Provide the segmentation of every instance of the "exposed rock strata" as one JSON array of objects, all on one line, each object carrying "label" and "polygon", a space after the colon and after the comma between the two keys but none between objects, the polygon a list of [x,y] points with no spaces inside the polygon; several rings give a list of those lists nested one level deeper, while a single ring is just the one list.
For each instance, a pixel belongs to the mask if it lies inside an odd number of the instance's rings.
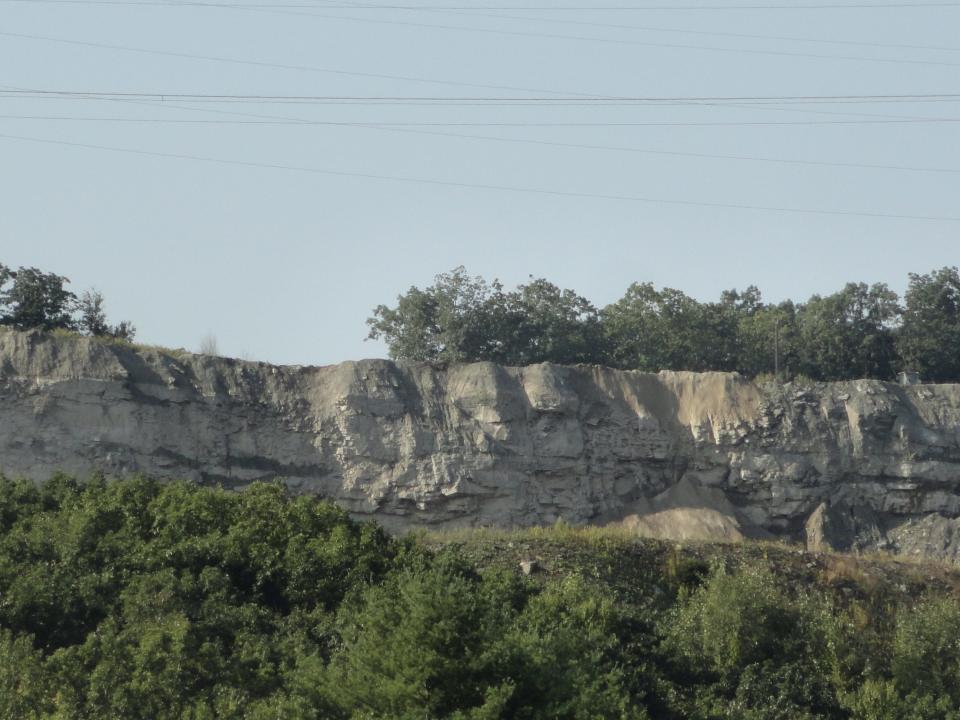
[{"label": "exposed rock strata", "polygon": [[[661,514],[658,527],[671,525],[670,513],[686,507],[674,497],[693,497],[708,510],[728,517],[736,529],[802,537],[807,519],[823,503],[868,510],[878,529],[870,544],[910,545],[902,529],[916,526],[936,535],[933,544],[953,541],[952,521],[960,512],[960,385],[903,386],[871,380],[813,385],[754,384],[734,374],[669,372],[654,374],[587,366],[510,368],[482,362],[444,368],[371,359],[326,367],[287,367],[105,344],[94,340],[0,330],[0,471],[42,480],[58,469],[82,475],[98,468],[109,474],[143,473],[239,487],[258,479],[283,478],[291,487],[332,497],[358,516],[373,516],[388,527],[489,525],[523,526],[556,522],[601,523]],[[931,514],[943,516],[947,524],[926,520]]]}]

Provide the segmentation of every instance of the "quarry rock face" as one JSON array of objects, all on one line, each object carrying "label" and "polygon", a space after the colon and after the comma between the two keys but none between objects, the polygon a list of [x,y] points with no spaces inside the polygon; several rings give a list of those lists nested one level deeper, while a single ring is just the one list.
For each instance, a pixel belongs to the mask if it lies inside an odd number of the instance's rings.
[{"label": "quarry rock face", "polygon": [[42,480],[59,470],[82,476],[99,469],[108,475],[144,474],[240,488],[256,480],[283,479],[293,490],[329,496],[359,518],[373,518],[395,532],[414,527],[525,526],[555,523],[619,523],[645,534],[710,538],[714,527],[724,537],[815,538],[816,549],[878,547],[949,558],[958,556],[960,501],[960,385],[901,385],[869,380],[807,384],[753,383],[735,374],[619,371],[600,367],[539,365],[516,369],[483,362],[449,367],[369,359],[326,367],[288,367],[112,344],[92,339],[0,330],[0,473]]},{"label": "quarry rock face", "polygon": [[864,504],[853,505],[841,499],[837,502],[826,501],[820,504],[808,518],[805,524],[805,540],[807,549],[812,552],[851,552],[883,548],[889,544],[878,520],[870,505]]}]

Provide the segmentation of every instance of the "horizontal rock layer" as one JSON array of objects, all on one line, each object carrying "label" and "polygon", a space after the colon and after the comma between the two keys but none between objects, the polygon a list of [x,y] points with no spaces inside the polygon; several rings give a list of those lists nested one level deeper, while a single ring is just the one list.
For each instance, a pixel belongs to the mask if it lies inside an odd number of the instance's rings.
[{"label": "horizontal rock layer", "polygon": [[[806,385],[750,382],[735,374],[670,372],[654,374],[585,366],[537,365],[518,369],[481,362],[447,367],[369,359],[326,367],[287,367],[111,344],[96,340],[0,330],[0,472],[42,480],[58,470],[83,475],[99,469],[112,476],[138,472],[238,488],[253,481],[281,478],[295,490],[329,496],[360,517],[373,517],[394,531],[417,526],[526,526],[556,522],[605,523],[659,513],[657,524],[668,523],[677,505],[736,515],[736,525],[762,534],[801,537],[805,521],[820,507],[867,508],[880,526],[878,543],[897,542],[913,526],[932,533],[925,517],[955,518],[960,512],[960,385],[905,386],[867,380]],[[954,535],[937,525],[935,546]]]}]

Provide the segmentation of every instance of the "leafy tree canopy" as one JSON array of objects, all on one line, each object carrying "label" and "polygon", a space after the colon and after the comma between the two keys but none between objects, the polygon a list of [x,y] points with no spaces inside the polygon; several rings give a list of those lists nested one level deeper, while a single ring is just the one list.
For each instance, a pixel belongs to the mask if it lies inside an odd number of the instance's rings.
[{"label": "leafy tree canopy", "polygon": [[[831,589],[813,580],[805,559],[797,559],[803,581],[786,582],[767,551],[730,553],[737,567],[678,559],[676,547],[602,536],[569,538],[571,530],[543,531],[541,544],[459,540],[436,547],[412,538],[389,538],[377,525],[356,523],[343,511],[316,498],[290,496],[280,485],[256,483],[241,493],[137,478],[108,482],[99,476],[82,483],[61,474],[42,485],[0,478],[0,720],[159,720],[220,718],[318,720],[553,720],[662,718],[666,720],[952,720],[959,718],[960,602],[946,591],[919,601],[891,595],[872,578],[852,592],[847,581]],[[524,577],[514,557],[520,551],[553,554],[542,572]]]},{"label": "leafy tree canopy", "polygon": [[919,372],[925,378],[935,381],[954,382],[960,379],[960,272],[957,267],[945,267],[928,274],[911,274],[905,298],[902,327],[897,339],[897,347],[902,364],[907,368]]},{"label": "leafy tree canopy", "polygon": [[70,281],[65,277],[50,273],[45,273],[35,268],[20,268],[16,272],[0,264],[0,322],[18,329],[38,328],[48,330],[60,328],[73,329],[75,324],[72,314],[77,299],[75,295],[66,289],[64,285]]},{"label": "leafy tree canopy", "polygon": [[379,305],[368,320],[371,339],[385,339],[392,358],[452,362],[490,361],[518,365],[542,362],[599,364],[630,370],[738,371],[751,377],[767,373],[789,378],[799,375],[822,380],[842,380],[862,377],[891,379],[901,370],[917,370],[926,381],[960,381],[960,274],[956,268],[944,268],[926,275],[912,274],[904,305],[887,284],[849,283],[835,294],[811,296],[806,302],[766,302],[757,286],[724,291],[717,302],[702,302],[674,288],[658,288],[648,282],[633,283],[621,298],[600,309],[578,294],[539,277],[508,291],[497,280],[490,284],[461,267],[437,277],[434,284],[424,289],[414,287],[398,297],[396,306]]},{"label": "leafy tree canopy", "polygon": [[32,268],[22,267],[15,271],[0,263],[0,325],[6,325],[21,330],[37,329],[81,331],[88,335],[109,337],[131,341],[135,334],[135,327],[127,320],[113,326],[107,323],[102,293],[94,289],[86,291],[79,297],[65,287],[70,281],[66,277]]},{"label": "leafy tree canopy", "polygon": [[499,282],[488,283],[480,277],[470,277],[462,266],[449,273],[438,275],[434,284],[423,290],[415,287],[399,297],[397,307],[378,306],[368,320],[370,340],[382,338],[387,342],[391,358],[427,361],[457,362],[486,360],[515,365],[547,361],[571,363],[601,361],[603,337],[597,310],[585,299],[570,290],[563,290],[543,279],[535,279],[507,293]]}]

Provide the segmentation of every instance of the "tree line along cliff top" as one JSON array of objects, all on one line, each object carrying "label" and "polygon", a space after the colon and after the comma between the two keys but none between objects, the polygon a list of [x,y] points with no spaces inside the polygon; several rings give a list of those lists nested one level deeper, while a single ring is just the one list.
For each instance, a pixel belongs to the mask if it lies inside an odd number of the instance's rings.
[{"label": "tree line along cliff top", "polygon": [[[885,283],[850,282],[832,295],[814,295],[805,301],[765,302],[758,287],[725,291],[716,302],[701,302],[674,288],[657,288],[646,282],[633,283],[619,300],[600,308],[571,289],[563,289],[539,277],[508,291],[500,282],[471,276],[461,267],[437,276],[433,285],[413,288],[398,296],[395,306],[378,305],[368,320],[369,338],[385,340],[392,359],[449,362],[490,361],[517,367],[546,361],[561,364],[589,363],[630,370],[736,371],[749,377],[770,374],[787,379],[799,376],[817,380],[842,380],[860,378],[892,379],[899,372],[909,372],[928,382],[960,382],[960,270],[949,266],[924,274],[911,273],[903,299]],[[107,322],[102,294],[91,289],[78,296],[67,289],[68,278],[32,268],[13,270],[0,263],[0,325],[21,329],[65,330],[100,337],[132,341],[136,328],[127,320],[114,325]]]},{"label": "tree line along cliff top", "polygon": [[547,361],[560,364],[591,363],[623,369],[649,370],[736,371],[751,377],[769,373],[784,377],[805,376],[822,381],[862,378],[891,379],[900,371],[916,372],[924,381],[953,382],[960,380],[960,274],[955,266],[923,274],[911,274],[907,291],[902,299],[885,284],[849,283],[835,294],[811,296],[806,302],[765,303],[758,287],[725,291],[717,302],[701,302],[674,288],[657,289],[650,283],[633,283],[619,300],[600,309],[572,290],[562,288],[538,278],[507,292],[500,283],[469,276],[462,267],[438,276],[434,284],[423,289],[414,287],[398,297],[396,306],[378,306],[369,320],[370,337],[385,340],[394,359],[465,361],[488,360],[509,365],[524,365]]}]

